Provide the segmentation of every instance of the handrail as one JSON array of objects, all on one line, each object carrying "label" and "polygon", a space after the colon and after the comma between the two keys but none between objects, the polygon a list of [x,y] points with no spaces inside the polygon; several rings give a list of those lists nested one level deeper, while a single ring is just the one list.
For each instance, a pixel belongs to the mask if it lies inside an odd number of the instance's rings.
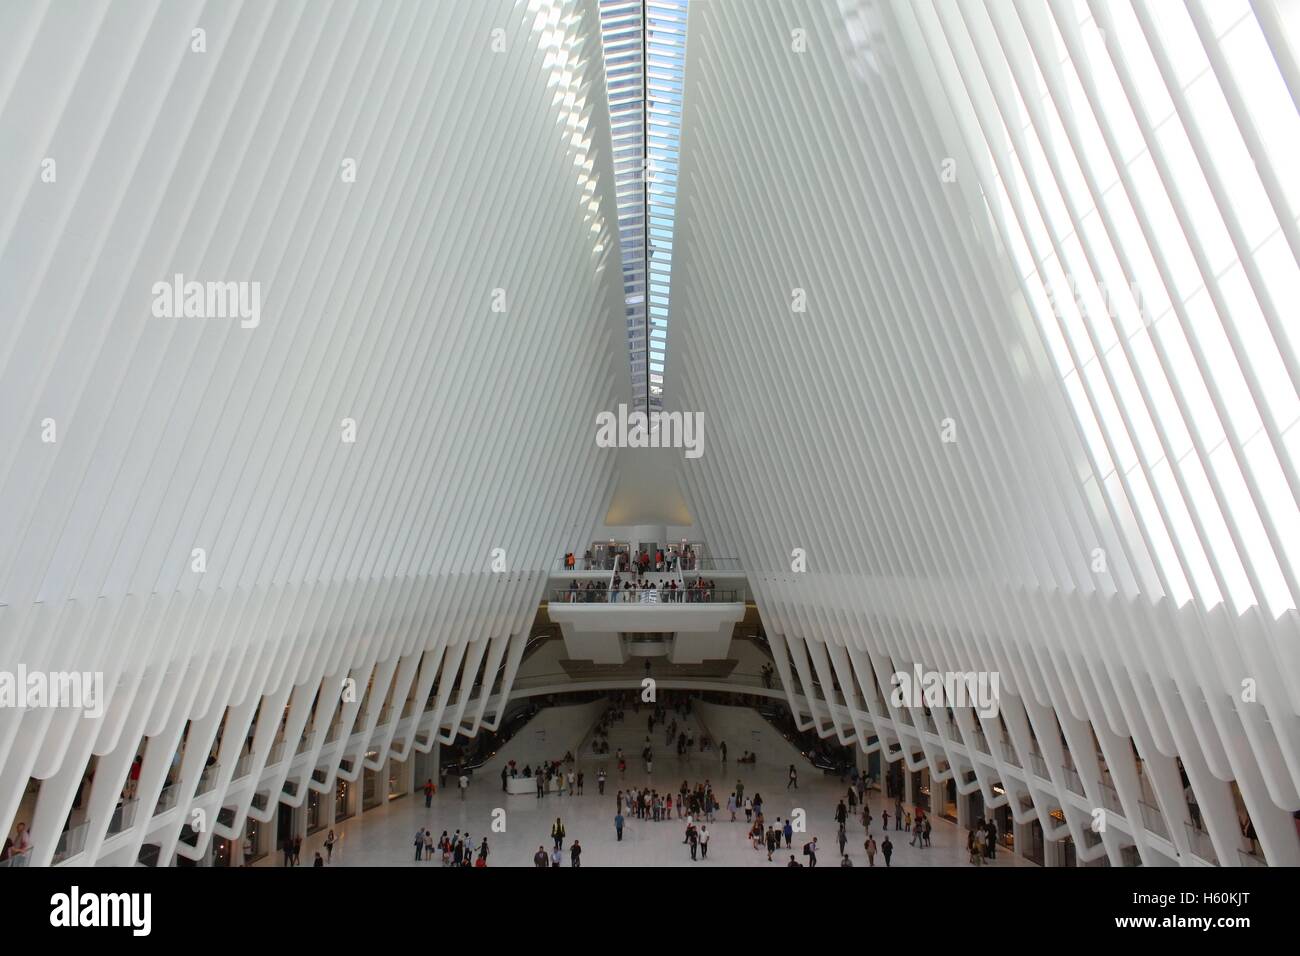
[{"label": "handrail", "polygon": [[[619,552],[615,555],[606,555],[604,559],[598,562],[594,557],[589,562],[585,561],[582,552],[567,552],[554,562],[554,568],[564,572],[578,572],[607,571],[612,569],[617,556],[630,556],[629,552]],[[681,570],[691,572],[718,571],[743,571],[744,568],[739,557],[729,556],[716,556],[702,557],[697,553],[687,560],[681,560]],[[571,569],[565,562],[567,554],[574,554],[574,565]],[[665,555],[665,570],[669,569],[670,563]],[[674,562],[682,558],[681,554],[674,556]]]},{"label": "handrail", "polygon": [[[552,601],[557,603],[646,605],[650,604],[743,603],[743,591],[736,589],[701,588],[673,589],[658,587],[653,588],[603,589],[559,588],[552,589]],[[654,599],[645,599],[645,594],[655,594]]]},{"label": "handrail", "polygon": [[1211,863],[1218,864],[1218,857],[1211,838],[1205,830],[1195,827],[1193,823],[1184,821],[1191,851],[1196,856]]},{"label": "handrail", "polygon": [[1163,817],[1157,808],[1144,801],[1139,801],[1139,806],[1143,821],[1147,829],[1155,833],[1164,839],[1169,840],[1169,835]]},{"label": "handrail", "polygon": [[118,833],[128,829],[134,825],[136,811],[138,807],[138,799],[132,798],[122,800],[117,804],[111,817],[107,831],[109,835]]},{"label": "handrail", "polygon": [[51,865],[59,863],[79,853],[84,849],[88,826],[88,820],[62,832],[51,860]]}]

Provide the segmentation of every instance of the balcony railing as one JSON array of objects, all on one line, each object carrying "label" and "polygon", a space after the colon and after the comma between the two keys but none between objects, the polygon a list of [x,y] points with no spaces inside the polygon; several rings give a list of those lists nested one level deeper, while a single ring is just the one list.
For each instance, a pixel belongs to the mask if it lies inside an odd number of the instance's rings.
[{"label": "balcony railing", "polygon": [[1062,771],[1067,788],[1076,794],[1081,796],[1085,796],[1085,790],[1080,777],[1076,771],[1067,766],[1063,766]]},{"label": "balcony railing", "polygon": [[1146,802],[1139,803],[1144,826],[1150,831],[1167,840],[1169,836],[1164,817],[1156,807]]},{"label": "balcony railing", "polygon": [[657,604],[670,605],[708,603],[743,603],[743,591],[734,589],[704,588],[671,589],[667,588],[607,589],[560,588],[552,590],[551,599],[555,603],[636,605],[641,606]]},{"label": "balcony railing", "polygon": [[130,799],[122,802],[117,805],[112,816],[107,830],[108,834],[114,834],[122,832],[133,826],[138,806],[138,800]]},{"label": "balcony railing", "polygon": [[213,763],[205,768],[201,774],[196,789],[196,796],[205,794],[212,790],[215,785],[220,772],[220,763]]},{"label": "balcony railing", "polygon": [[154,812],[155,816],[171,809],[175,806],[178,795],[178,790],[177,785],[171,785],[163,789],[160,794]]},{"label": "balcony railing", "polygon": [[1037,777],[1044,779],[1050,779],[1050,775],[1044,757],[1039,752],[1030,752],[1029,757],[1030,768]]},{"label": "balcony railing", "polygon": [[1185,822],[1185,827],[1191,850],[1194,855],[1210,863],[1217,864],[1218,858],[1211,839],[1207,832],[1197,828],[1190,822]]},{"label": "balcony railing", "polygon": [[1102,782],[1100,785],[1103,806],[1110,812],[1124,817],[1124,811],[1116,790],[1113,786]]},{"label": "balcony railing", "polygon": [[79,853],[84,849],[88,826],[88,822],[84,822],[76,826],[64,831],[60,836],[53,856],[50,864],[57,864]]}]

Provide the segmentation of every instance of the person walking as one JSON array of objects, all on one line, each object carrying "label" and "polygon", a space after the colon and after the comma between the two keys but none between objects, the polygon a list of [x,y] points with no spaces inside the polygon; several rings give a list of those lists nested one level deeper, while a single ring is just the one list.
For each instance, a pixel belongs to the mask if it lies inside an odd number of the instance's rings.
[{"label": "person walking", "polygon": [[299,866],[301,862],[301,856],[302,836],[301,835],[294,837],[293,855],[293,866]]},{"label": "person walking", "polygon": [[336,841],[336,836],[334,830],[330,829],[325,840],[324,845],[326,852],[326,862],[332,862],[332,851]]},{"label": "person walking", "polygon": [[706,825],[701,825],[699,838],[701,857],[707,860],[709,836],[708,830]]},{"label": "person walking", "polygon": [[581,857],[582,849],[578,840],[575,838],[570,848],[571,868],[579,868],[581,865]]},{"label": "person walking", "polygon": [[428,778],[422,788],[424,792],[426,804],[426,808],[431,807],[431,800],[435,790],[435,786],[431,778]]},{"label": "person walking", "polygon": [[537,853],[534,856],[534,864],[535,868],[548,868],[549,858],[543,846],[539,846]]},{"label": "person walking", "polygon": [[797,771],[795,765],[791,764],[789,767],[787,789],[793,788],[798,790],[797,777]]},{"label": "person walking", "polygon": [[465,799],[467,789],[469,785],[469,779],[468,775],[462,772],[459,777],[458,783],[462,800]]},{"label": "person walking", "polygon": [[870,867],[874,867],[874,861],[877,850],[877,846],[873,837],[869,835],[864,843],[864,847]]},{"label": "person walking", "polygon": [[599,795],[604,795],[604,790],[606,779],[606,772],[602,767],[599,771],[597,776],[598,790]]},{"label": "person walking", "polygon": [[565,830],[563,825],[561,819],[557,817],[551,831],[551,835],[553,839],[555,848],[558,850],[561,846],[565,836]]},{"label": "person walking", "polygon": [[544,792],[544,780],[543,775],[539,772],[536,777],[536,785],[537,799],[542,799]]},{"label": "person walking", "polygon": [[621,842],[623,838],[623,832],[625,820],[621,811],[616,813],[614,820],[616,831],[617,841]]},{"label": "person walking", "polygon": [[507,792],[507,783],[509,775],[508,770],[504,765],[501,771],[502,791]]},{"label": "person walking", "polygon": [[414,858],[417,862],[421,860],[421,855],[423,851],[425,831],[422,829],[418,829],[414,838],[414,845],[415,849]]},{"label": "person walking", "polygon": [[893,851],[893,845],[887,834],[880,848],[887,868],[889,867]]},{"label": "person walking", "polygon": [[781,834],[784,838],[786,848],[789,849],[791,846],[793,834],[793,827],[788,817],[781,832]]},{"label": "person walking", "polygon": [[558,844],[554,849],[551,858],[551,864],[552,868],[559,868],[562,866],[563,858],[563,850]]}]

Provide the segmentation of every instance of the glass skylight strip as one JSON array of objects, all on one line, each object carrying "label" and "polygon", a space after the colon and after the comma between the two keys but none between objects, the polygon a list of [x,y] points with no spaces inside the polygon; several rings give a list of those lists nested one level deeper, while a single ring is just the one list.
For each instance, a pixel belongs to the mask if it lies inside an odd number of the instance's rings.
[{"label": "glass skylight strip", "polygon": [[[602,34],[615,154],[616,191],[634,408],[662,408],[673,234],[680,136],[681,95],[684,77],[687,0],[600,0]],[[652,276],[647,300],[647,271]]]}]

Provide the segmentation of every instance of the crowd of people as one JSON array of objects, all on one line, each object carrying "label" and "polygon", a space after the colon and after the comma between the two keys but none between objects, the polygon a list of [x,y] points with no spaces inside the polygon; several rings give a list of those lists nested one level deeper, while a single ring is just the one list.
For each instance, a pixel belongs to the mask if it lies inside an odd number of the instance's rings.
[{"label": "crowd of people", "polygon": [[[516,778],[535,779],[537,799],[542,799],[548,791],[569,796],[584,794],[586,772],[577,768],[573,752],[567,751],[562,759],[542,761],[534,769],[529,763],[519,768],[515,760],[510,760],[501,770],[502,791],[508,791],[508,780]],[[602,768],[598,773],[597,780],[602,793],[606,775]]]},{"label": "crowd of people", "polygon": [[639,603],[648,600],[648,594],[653,591],[655,600],[665,603],[707,603],[712,601],[716,584],[712,579],[699,579],[686,586],[679,585],[676,579],[658,583],[644,577],[625,579],[617,575],[611,581],[589,579],[582,582],[571,580],[563,599],[570,603]]},{"label": "crowd of people", "polygon": [[463,835],[458,828],[451,836],[445,829],[435,840],[430,829],[426,827],[417,830],[414,837],[415,861],[429,861],[439,854],[443,866],[470,867],[486,867],[489,854],[489,847],[487,838],[483,836],[477,846],[468,830]]},{"label": "crowd of people", "polygon": [[670,546],[667,551],[658,547],[652,555],[648,549],[642,548],[639,553],[631,556],[625,548],[605,552],[599,560],[594,559],[591,549],[586,550],[580,560],[573,551],[564,555],[564,566],[566,570],[582,570],[620,570],[632,563],[640,574],[656,571],[681,570],[685,571],[696,570],[699,564],[699,558],[694,548],[687,544],[680,547]]}]

